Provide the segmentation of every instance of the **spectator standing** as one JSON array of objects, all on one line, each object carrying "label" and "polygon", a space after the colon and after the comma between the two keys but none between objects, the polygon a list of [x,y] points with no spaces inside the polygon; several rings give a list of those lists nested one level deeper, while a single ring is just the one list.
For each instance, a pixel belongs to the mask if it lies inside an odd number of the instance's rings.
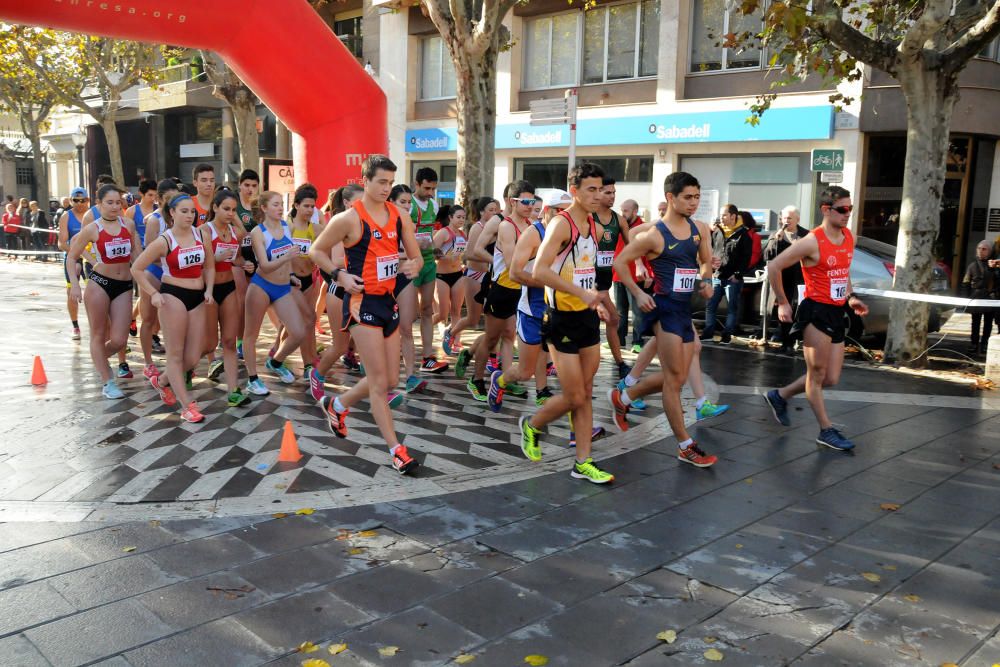
[{"label": "spectator standing", "polygon": [[[789,205],[782,209],[780,215],[780,229],[770,237],[763,252],[764,262],[770,262],[795,242],[807,235],[808,231],[799,225],[800,217],[799,210],[794,206]],[[794,313],[799,300],[799,288],[804,285],[801,263],[795,263],[781,272],[782,283],[784,291],[790,302]],[[788,351],[792,348],[793,342],[790,333],[793,324],[781,322],[777,319],[777,304],[772,307],[772,316],[778,323],[778,329],[772,336],[771,341],[781,342],[781,351]]]},{"label": "spectator standing", "polygon": [[743,276],[749,265],[752,252],[752,241],[735,205],[727,203],[720,211],[719,222],[713,231],[713,256],[719,263],[713,277],[713,295],[706,306],[705,325],[701,338],[704,342],[713,340],[716,326],[716,312],[724,295],[728,304],[726,321],[723,327],[720,342],[726,344],[731,343],[732,335],[739,323],[740,297],[743,286]]},{"label": "spectator standing", "polygon": [[[5,205],[5,209],[2,218],[4,246],[7,251],[17,250],[17,236],[19,220],[16,209],[15,203],[11,200]],[[9,257],[16,259],[17,255],[9,255]]]},{"label": "spectator standing", "polygon": [[26,228],[30,226],[30,209],[28,200],[22,197],[19,202],[18,215],[20,219],[17,223],[22,226],[17,229],[18,233],[19,246],[21,250],[26,251],[31,250],[32,246],[31,239],[31,231]]},{"label": "spectator standing", "polygon": [[[34,251],[44,251],[46,242],[49,235],[48,231],[37,231],[47,229],[48,226],[45,214],[41,209],[36,201],[29,202],[29,222],[28,226],[32,227],[31,236],[33,243]],[[36,258],[46,260],[48,259],[45,255],[40,255]]]},{"label": "spectator standing", "polygon": [[[967,266],[962,283],[962,291],[969,299],[992,299],[996,297],[997,277],[996,260],[989,259],[992,248],[989,242],[985,240],[979,242],[976,249],[976,258]],[[994,310],[989,308],[968,308],[972,321],[968,354],[982,354],[986,351],[994,319]]]},{"label": "spectator standing", "polygon": [[[642,346],[642,333],[644,314],[640,309],[636,300],[620,281],[617,272],[613,270],[614,298],[619,317],[618,332],[619,340],[624,347],[628,328],[628,315],[632,312],[632,338],[631,345],[633,353],[638,353]],[[648,293],[652,293],[652,272],[646,260],[643,258],[629,265],[629,271],[634,281]],[[638,203],[631,199],[623,201],[621,206],[622,218],[630,230],[644,223],[638,212]],[[618,257],[625,245],[624,237],[619,236],[614,256]]]}]

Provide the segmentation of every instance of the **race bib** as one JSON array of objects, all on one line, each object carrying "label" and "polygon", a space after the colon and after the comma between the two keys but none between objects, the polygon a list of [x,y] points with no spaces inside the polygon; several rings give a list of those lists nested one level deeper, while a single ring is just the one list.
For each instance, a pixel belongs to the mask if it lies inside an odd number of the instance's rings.
[{"label": "race bib", "polygon": [[611,268],[613,263],[614,255],[614,251],[604,251],[598,250],[597,255],[597,268]]},{"label": "race bib", "polygon": [[798,286],[797,284],[798,302],[801,303],[805,298],[805,285],[799,284]]},{"label": "race bib", "polygon": [[248,248],[252,245],[251,241],[251,237],[249,233],[243,237],[243,238],[241,242],[241,246],[244,247]]},{"label": "race bib", "polygon": [[689,269],[677,268],[674,273],[674,277],[672,291],[678,293],[690,293],[694,291],[694,287],[698,279],[698,269]]},{"label": "race bib", "polygon": [[216,245],[214,256],[216,262],[230,262],[235,259],[239,246],[235,243],[225,243],[221,242]]},{"label": "race bib", "polygon": [[831,278],[830,285],[830,297],[832,300],[839,301],[846,299],[847,295],[848,278]]},{"label": "race bib", "polygon": [[428,232],[420,232],[416,234],[416,239],[420,245],[426,244],[430,244],[433,239],[433,234]]},{"label": "race bib", "polygon": [[131,243],[129,239],[119,238],[115,238],[104,243],[104,255],[109,259],[129,258],[131,251]]},{"label": "race bib", "polygon": [[204,265],[205,257],[204,249],[201,245],[189,248],[178,250],[178,265],[181,269]]},{"label": "race bib", "polygon": [[575,285],[585,290],[591,290],[595,288],[596,282],[596,267],[578,267],[574,269],[573,282]]},{"label": "race bib", "polygon": [[398,272],[399,262],[399,254],[391,254],[393,255],[379,256],[376,259],[377,273],[379,281],[394,280]]},{"label": "race bib", "polygon": [[461,254],[465,252],[467,247],[467,240],[459,238],[455,240],[454,249],[455,254]]},{"label": "race bib", "polygon": [[288,254],[293,250],[294,244],[290,244],[276,248],[272,249],[270,253],[271,259],[274,260],[279,259],[284,256]]},{"label": "race bib", "polygon": [[307,254],[311,246],[312,241],[310,239],[302,238],[293,238],[293,243],[299,247],[301,254]]}]

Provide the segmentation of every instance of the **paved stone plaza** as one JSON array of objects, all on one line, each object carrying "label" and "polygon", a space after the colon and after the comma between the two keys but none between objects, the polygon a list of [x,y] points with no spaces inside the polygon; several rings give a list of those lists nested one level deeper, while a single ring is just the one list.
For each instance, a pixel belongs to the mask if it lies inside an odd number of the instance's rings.
[{"label": "paved stone plaza", "polygon": [[[608,488],[569,479],[565,425],[550,428],[542,466],[520,459],[511,431],[532,400],[509,399],[501,416],[468,399],[458,381],[445,377],[396,413],[407,444],[425,454],[423,473],[412,480],[390,473],[367,414],[352,412],[350,440],[333,439],[298,384],[242,411],[224,410],[222,392],[203,379],[195,385],[201,402],[208,402],[206,424],[182,425],[136,378],[118,403],[102,400],[85,347],[70,344],[58,269],[2,262],[0,315],[5,330],[0,393],[7,405],[0,440],[0,665],[299,665],[316,658],[332,665],[525,665],[525,656],[545,656],[549,665],[699,665],[721,656],[725,665],[994,665],[1000,654],[1000,400],[961,385],[850,366],[828,404],[834,419],[858,445],[853,457],[815,447],[816,425],[803,398],[793,402],[791,429],[774,424],[758,393],[804,369],[801,360],[734,348],[707,347],[702,358],[712,394],[733,406],[729,413],[694,428],[699,444],[722,459],[708,471],[680,465],[658,406],[626,436],[612,431],[594,447],[617,480]],[[305,457],[295,468],[275,465],[284,420],[292,419]],[[50,382],[43,390],[26,383],[32,355],[42,354]],[[603,364],[595,398],[599,421],[611,424],[603,398],[613,370]]]}]

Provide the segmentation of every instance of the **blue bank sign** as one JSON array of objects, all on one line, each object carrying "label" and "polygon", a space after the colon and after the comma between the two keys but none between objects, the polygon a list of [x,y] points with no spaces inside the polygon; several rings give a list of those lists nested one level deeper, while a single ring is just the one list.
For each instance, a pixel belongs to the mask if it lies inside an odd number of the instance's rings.
[{"label": "blue bank sign", "polygon": [[[756,127],[746,123],[748,112],[741,110],[612,118],[580,119],[577,132],[577,146],[794,140],[827,140],[834,135],[834,108],[830,106],[769,109]],[[528,124],[497,125],[495,147],[501,149],[548,147],[567,147],[569,143],[569,126],[549,126],[533,127]],[[406,133],[406,151],[410,153],[457,150],[457,132],[455,128],[410,129]]]}]

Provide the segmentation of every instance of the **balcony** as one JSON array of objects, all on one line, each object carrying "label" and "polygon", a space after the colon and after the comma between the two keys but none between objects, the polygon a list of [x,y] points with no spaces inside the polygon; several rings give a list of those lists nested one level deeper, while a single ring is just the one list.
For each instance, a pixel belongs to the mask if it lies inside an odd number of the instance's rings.
[{"label": "balcony", "polygon": [[177,113],[201,110],[207,108],[222,108],[226,103],[212,95],[212,85],[205,76],[199,77],[206,80],[194,80],[191,64],[185,63],[163,68],[163,78],[156,88],[142,85],[139,90],[139,111],[149,113]]}]

